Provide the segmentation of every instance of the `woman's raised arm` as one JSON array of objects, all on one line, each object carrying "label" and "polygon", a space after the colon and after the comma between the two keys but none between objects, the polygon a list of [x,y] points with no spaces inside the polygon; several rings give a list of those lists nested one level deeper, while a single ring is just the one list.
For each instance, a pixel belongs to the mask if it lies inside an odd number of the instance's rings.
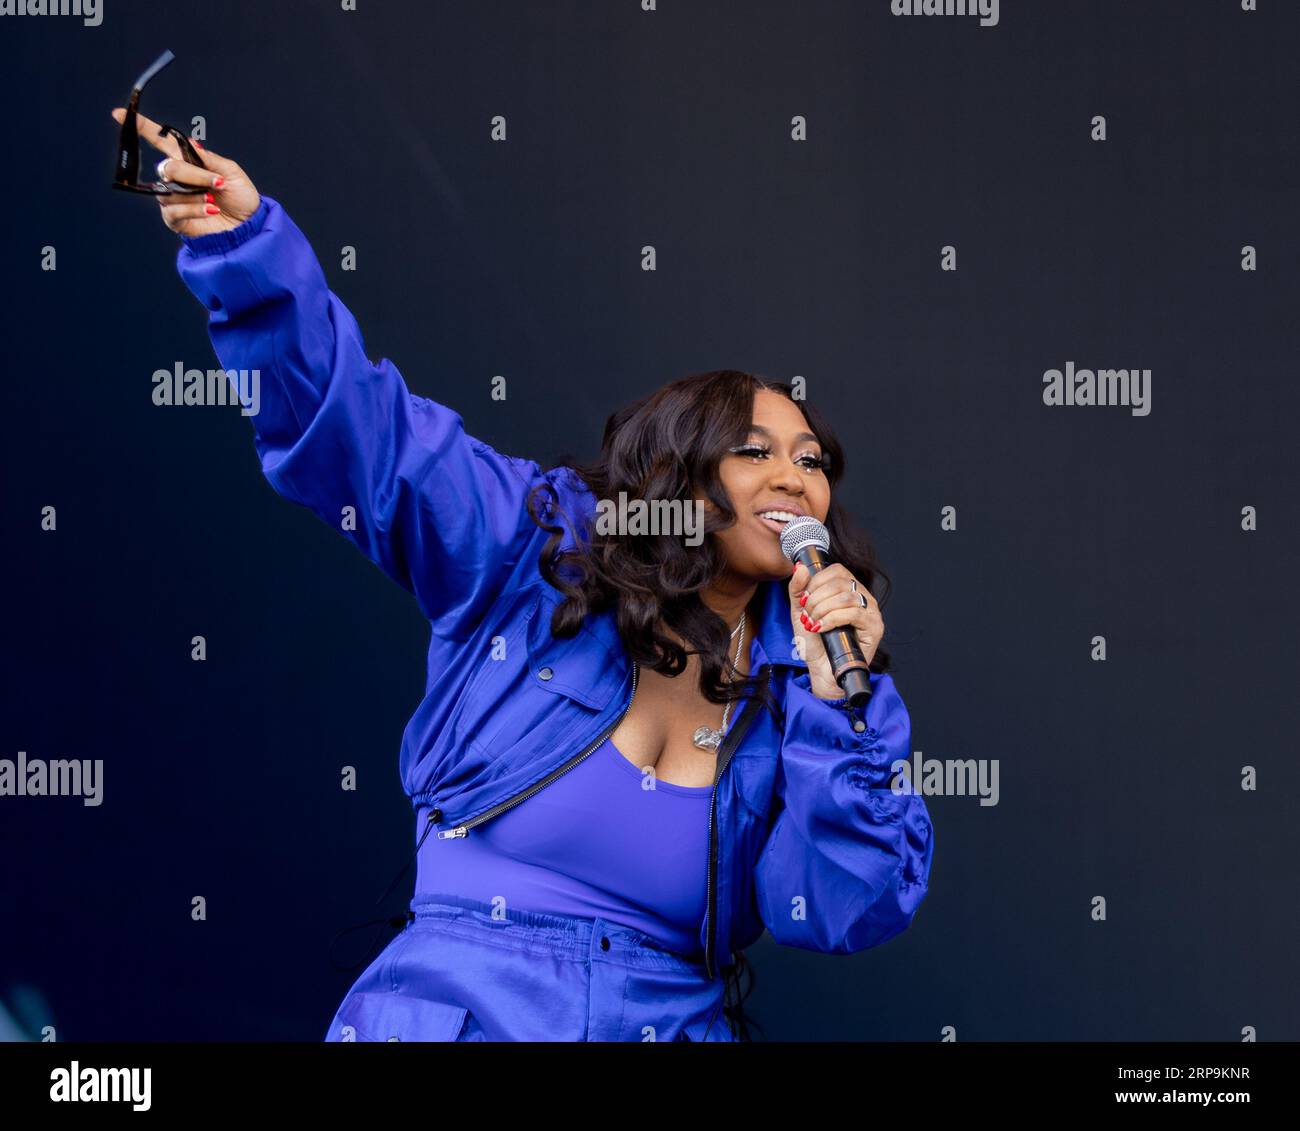
[{"label": "woman's raised arm", "polygon": [[256,447],[265,476],[280,495],[308,507],[358,545],[378,566],[414,594],[437,633],[452,639],[469,632],[500,593],[526,553],[535,557],[546,535],[528,516],[525,497],[539,482],[550,482],[568,507],[580,485],[563,467],[544,474],[536,462],[505,456],[465,433],[461,416],[442,404],[411,394],[396,367],[386,359],[371,364],[356,320],[329,287],[309,242],[276,200],[260,195],[237,164],[204,149],[211,172],[183,162],[175,142],[142,117],[140,133],[173,157],[161,173],[174,183],[197,184],[223,179],[210,190],[216,207],[195,196],[158,197],[165,223],[183,238],[176,265],[185,284],[209,310],[209,336],[225,370],[259,371],[259,404],[253,419]]}]

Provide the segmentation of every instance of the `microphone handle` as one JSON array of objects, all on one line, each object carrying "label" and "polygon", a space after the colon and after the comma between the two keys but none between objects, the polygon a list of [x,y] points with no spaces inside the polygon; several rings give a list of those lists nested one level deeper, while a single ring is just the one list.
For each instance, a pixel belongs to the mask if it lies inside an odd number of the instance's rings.
[{"label": "microphone handle", "polygon": [[[836,681],[844,692],[850,706],[856,708],[864,706],[872,696],[869,675],[869,666],[862,653],[855,632],[849,627],[840,627],[821,634]],[[799,549],[796,558],[815,574],[832,563],[828,555],[815,545]]]}]

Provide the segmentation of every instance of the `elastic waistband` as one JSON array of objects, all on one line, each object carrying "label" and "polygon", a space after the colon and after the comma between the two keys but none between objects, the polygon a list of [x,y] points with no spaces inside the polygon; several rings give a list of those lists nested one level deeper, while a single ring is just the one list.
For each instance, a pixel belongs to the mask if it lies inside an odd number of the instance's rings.
[{"label": "elastic waistband", "polygon": [[576,959],[591,958],[679,971],[709,982],[704,964],[667,949],[646,933],[602,918],[591,919],[503,907],[447,893],[417,892],[409,904],[417,924],[448,928],[459,934],[485,934],[519,949],[539,949]]}]

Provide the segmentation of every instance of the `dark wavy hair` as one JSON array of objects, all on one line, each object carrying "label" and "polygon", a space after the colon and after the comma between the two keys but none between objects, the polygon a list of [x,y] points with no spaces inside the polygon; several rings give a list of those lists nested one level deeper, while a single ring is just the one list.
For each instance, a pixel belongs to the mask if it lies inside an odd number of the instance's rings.
[{"label": "dark wavy hair", "polygon": [[[672,677],[684,673],[689,654],[701,656],[700,690],[708,701],[721,704],[756,693],[756,679],[727,679],[736,673],[728,655],[731,628],[702,601],[700,594],[719,577],[725,564],[721,545],[711,535],[738,520],[719,476],[721,459],[750,435],[755,394],[760,390],[779,392],[799,407],[822,448],[823,464],[832,492],[826,523],[834,556],[885,605],[891,582],[877,562],[870,540],[835,500],[834,488],[844,474],[844,451],[825,417],[808,401],[795,398],[793,387],[737,370],[717,370],[676,379],[608,417],[599,456],[593,463],[560,462],[575,471],[597,500],[616,500],[622,491],[629,500],[690,502],[702,495],[716,510],[705,513],[705,538],[699,546],[689,546],[679,537],[597,533],[591,521],[577,531],[576,548],[557,554],[565,529],[547,520],[559,511],[554,490],[542,483],[527,500],[530,518],[551,535],[542,548],[538,565],[543,577],[566,596],[552,614],[551,632],[559,638],[575,635],[588,614],[616,607],[618,629],[630,655],[643,666]],[[872,672],[889,671],[891,658],[881,645],[870,663]],[[691,646],[687,650],[659,629],[664,624]],[[876,594],[876,581],[883,581],[883,593]]]},{"label": "dark wavy hair", "polygon": [[[738,370],[715,370],[674,380],[609,416],[599,456],[593,463],[558,462],[573,469],[597,500],[659,501],[707,499],[715,510],[705,512],[704,538],[699,546],[687,546],[681,537],[598,533],[590,520],[579,529],[562,510],[550,484],[541,484],[527,500],[531,520],[551,534],[542,548],[539,565],[543,578],[565,595],[552,614],[551,631],[557,637],[573,636],[590,613],[616,608],[618,630],[630,655],[642,666],[672,677],[683,674],[690,655],[700,656],[699,689],[709,702],[723,703],[758,694],[775,713],[776,701],[756,676],[740,677],[729,656],[731,627],[702,601],[701,593],[720,576],[726,561],[721,546],[712,535],[738,521],[719,474],[720,463],[731,448],[744,444],[751,433],[755,393],[765,389],[785,395],[800,409],[821,446],[824,470],[832,490],[826,525],[834,556],[885,605],[891,581],[877,563],[871,542],[835,500],[834,488],[844,475],[844,451],[825,417],[809,402],[796,397],[793,387]],[[754,984],[753,971],[739,951],[727,972],[726,1016],[742,1040],[749,1040],[743,1004]],[[890,670],[890,656],[879,645],[870,666],[875,673]],[[562,517],[575,536],[575,549],[557,551],[566,529],[553,518]],[[749,972],[750,990],[740,991],[741,974]],[[672,629],[689,647],[662,632],[661,625]]]}]

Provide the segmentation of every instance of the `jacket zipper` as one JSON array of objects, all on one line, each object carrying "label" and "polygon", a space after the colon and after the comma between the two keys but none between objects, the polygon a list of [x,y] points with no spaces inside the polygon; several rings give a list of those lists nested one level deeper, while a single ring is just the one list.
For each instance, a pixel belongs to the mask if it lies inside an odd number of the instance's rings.
[{"label": "jacket zipper", "polygon": [[[735,742],[728,744],[725,754],[715,773],[715,781],[710,801],[708,844],[708,869],[706,881],[706,934],[705,963],[706,973],[710,981],[714,976],[713,959],[716,929],[715,878],[717,863],[716,831],[714,822],[717,787],[737,747],[752,723],[752,716],[744,723],[744,730],[737,733]],[[770,685],[771,675],[771,665],[764,665],[764,689]],[[735,725],[739,726],[741,721],[738,717]]]},{"label": "jacket zipper", "polygon": [[638,675],[638,664],[632,661],[632,682],[628,700],[621,713],[586,749],[539,781],[512,797],[493,806],[473,819],[451,829],[438,832],[437,839],[447,839],[466,836],[469,830],[489,820],[528,798],[563,775],[596,750],[618,725],[629,710],[636,691]]}]

